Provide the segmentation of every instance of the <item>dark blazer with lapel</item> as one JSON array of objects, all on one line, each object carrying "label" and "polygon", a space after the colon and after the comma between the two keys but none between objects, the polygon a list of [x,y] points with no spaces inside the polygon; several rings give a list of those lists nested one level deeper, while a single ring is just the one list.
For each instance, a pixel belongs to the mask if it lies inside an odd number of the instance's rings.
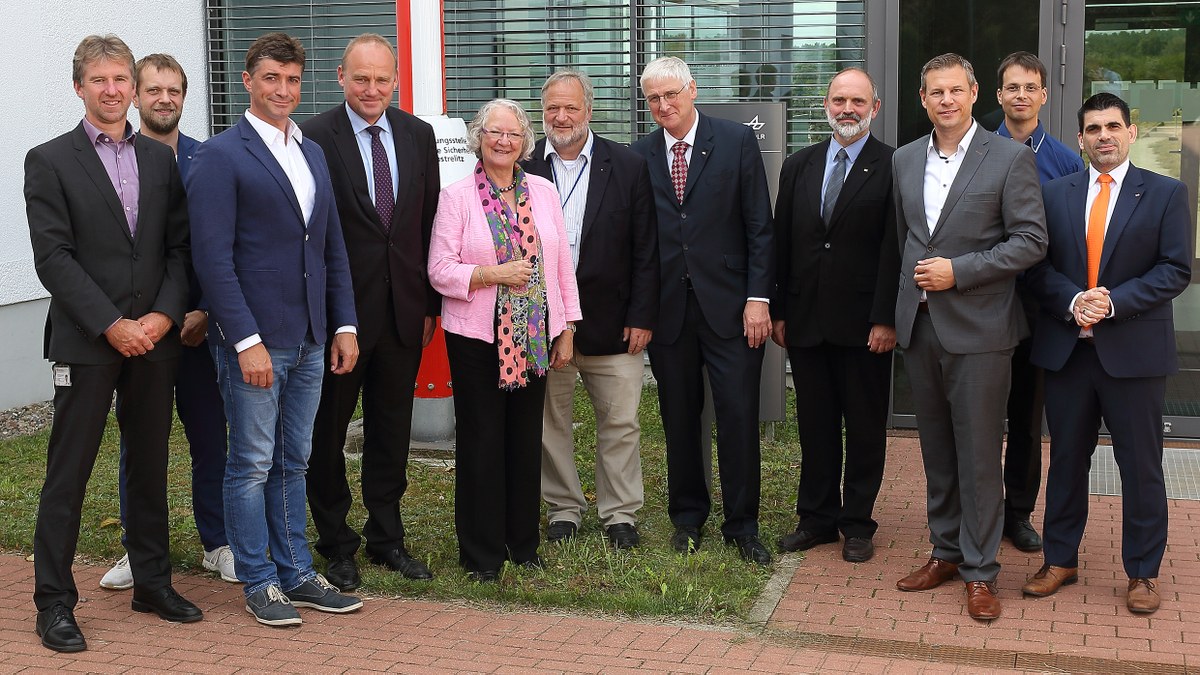
[{"label": "dark blazer with lapel", "polygon": [[134,141],[139,175],[139,211],[136,235],[131,236],[120,202],[104,167],[81,124],[72,131],[30,150],[25,161],[25,195],[36,273],[51,297],[45,336],[45,355],[49,360],[83,364],[110,364],[125,358],[110,346],[103,334],[119,317],[136,319],[153,310],[166,314],[176,324],[144,358],[155,361],[179,356],[179,330],[187,307],[189,266],[187,205],[177,167],[169,147],[148,138],[137,136]]},{"label": "dark blazer with lapel", "polygon": [[[1192,237],[1186,186],[1177,180],[1130,165],[1105,234],[1098,284],[1109,289],[1115,315],[1093,326],[1095,349],[1105,371],[1113,378],[1166,376],[1178,370],[1171,300],[1185,290],[1191,277]],[[1087,289],[1086,236],[1086,201],[1090,178],[1087,169],[1047,183],[1043,189],[1048,224],[1049,246],[1047,257],[1027,273],[1025,280],[1041,304],[1031,360],[1036,365],[1052,371],[1061,369],[1078,343],[1079,327],[1068,310],[1075,295]]]},{"label": "dark blazer with lapel", "polygon": [[347,252],[350,259],[361,346],[370,348],[385,328],[389,301],[394,310],[396,332],[405,347],[422,347],[424,317],[440,315],[441,298],[427,281],[427,262],[431,231],[440,189],[440,176],[434,131],[429,124],[412,115],[389,106],[385,113],[392,130],[397,164],[397,189],[390,233],[386,233],[370,196],[368,178],[344,102],[300,125],[304,135],[322,146],[328,163]]},{"label": "dark blazer with lapel", "polygon": [[322,345],[333,330],[344,325],[357,325],[345,246],[334,202],[332,185],[321,147],[307,139],[299,144],[317,185],[313,213],[306,227],[298,200],[284,171],[244,115],[234,126],[202,144],[192,160],[187,185],[193,240],[193,260],[214,325],[209,333],[227,347],[257,333],[268,348],[296,347],[310,334]]},{"label": "dark blazer with lapel", "polygon": [[176,157],[180,176],[182,180],[186,183],[191,161],[202,143],[195,139],[180,133],[178,140],[178,149]]},{"label": "dark blazer with lapel", "polygon": [[[593,148],[576,274],[583,317],[577,324],[575,346],[583,354],[593,356],[625,353],[629,345],[622,339],[624,327],[654,330],[657,323],[660,293],[657,220],[647,164],[643,157],[624,146],[593,134]],[[521,163],[526,171],[554,181],[551,165],[545,159],[545,141],[544,137],[536,145],[531,159]]]},{"label": "dark blazer with lapel", "polygon": [[1046,247],[1045,216],[1033,152],[1026,146],[977,128],[950,189],[932,235],[928,230],[924,200],[924,180],[929,134],[904,146],[893,153],[893,174],[899,244],[902,256],[896,312],[897,343],[903,348],[908,347],[922,291],[912,278],[918,260],[939,256],[951,260],[955,277],[955,287],[928,293],[928,310],[941,345],[952,354],[972,354],[999,351],[1015,347],[1030,332],[1015,289],[1016,276],[1043,258]]},{"label": "dark blazer with lapel", "polygon": [[822,186],[830,139],[801,150],[787,159],[782,168],[775,214],[777,292],[771,304],[772,319],[786,321],[786,338],[788,346],[809,347],[825,342],[848,347],[865,347],[872,324],[894,325],[899,260],[892,189],[891,164],[892,148],[870,135],[845,180],[827,228],[821,213]]},{"label": "dark blazer with lapel", "polygon": [[774,288],[774,240],[769,195],[763,162],[753,130],[735,122],[696,113],[700,116],[682,205],[676,198],[669,171],[663,129],[658,129],[636,142],[631,148],[646,158],[657,208],[661,278],[660,315],[653,342],[671,344],[678,338],[683,322],[689,276],[704,317],[718,336],[727,339],[743,335],[743,310],[748,297],[772,298]]}]

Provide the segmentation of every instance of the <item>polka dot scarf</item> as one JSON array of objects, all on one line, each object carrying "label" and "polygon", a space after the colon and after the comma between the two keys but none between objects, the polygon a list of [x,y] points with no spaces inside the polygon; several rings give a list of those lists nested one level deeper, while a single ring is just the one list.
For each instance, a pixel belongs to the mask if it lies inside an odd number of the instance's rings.
[{"label": "polka dot scarf", "polygon": [[525,386],[531,376],[545,376],[549,366],[549,343],[547,337],[547,302],[540,243],[529,203],[529,191],[523,170],[518,166],[514,166],[515,190],[517,206],[515,215],[494,184],[486,176],[481,162],[477,162],[475,173],[479,198],[491,231],[499,264],[516,259],[528,259],[534,264],[530,280],[522,287],[514,287],[498,284],[495,322],[499,365],[499,388],[510,390]]}]

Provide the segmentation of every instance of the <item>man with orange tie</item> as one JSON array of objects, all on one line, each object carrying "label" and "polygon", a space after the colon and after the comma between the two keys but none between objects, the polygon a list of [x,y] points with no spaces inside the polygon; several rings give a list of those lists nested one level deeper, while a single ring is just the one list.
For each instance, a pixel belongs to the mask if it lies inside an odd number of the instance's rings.
[{"label": "man with orange tie", "polygon": [[1026,595],[1047,596],[1078,580],[1078,551],[1087,518],[1089,469],[1102,419],[1107,424],[1122,482],[1123,504],[1122,557],[1128,580],[1126,603],[1132,613],[1151,613],[1159,608],[1157,577],[1167,538],[1167,506],[1162,464],[1162,422],[1166,377],[1178,370],[1171,301],[1187,287],[1191,274],[1189,198],[1182,182],[1133,166],[1127,158],[1137,135],[1127,103],[1115,95],[1100,92],[1085,101],[1078,114],[1080,147],[1091,161],[1088,169],[1047,183],[1043,189],[1049,240],[1047,257],[1028,272],[1027,282],[1041,304],[1031,360],[1045,371],[1046,407],[1051,443],[1044,526],[1044,564],[1022,589]]}]

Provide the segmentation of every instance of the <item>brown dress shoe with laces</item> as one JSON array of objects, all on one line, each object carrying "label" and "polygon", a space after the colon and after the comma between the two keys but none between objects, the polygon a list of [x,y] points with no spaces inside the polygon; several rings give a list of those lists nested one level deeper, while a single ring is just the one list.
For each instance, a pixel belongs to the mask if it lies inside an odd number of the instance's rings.
[{"label": "brown dress shoe with laces", "polygon": [[906,591],[923,591],[933,589],[951,579],[957,574],[958,565],[932,556],[925,565],[898,581],[896,585],[899,590]]},{"label": "brown dress shoe with laces", "polygon": [[966,585],[966,601],[968,613],[974,620],[991,621],[1001,616],[1001,605],[997,595],[997,589],[993,583],[981,581],[967,581]]},{"label": "brown dress shoe with laces", "polygon": [[1077,567],[1061,567],[1045,564],[1026,582],[1021,591],[1027,595],[1039,597],[1049,596],[1059,590],[1061,586],[1073,584],[1078,581]]},{"label": "brown dress shoe with laces", "polygon": [[1134,613],[1153,613],[1160,607],[1160,597],[1156,589],[1156,580],[1145,578],[1134,578],[1129,580],[1127,594],[1127,608]]}]

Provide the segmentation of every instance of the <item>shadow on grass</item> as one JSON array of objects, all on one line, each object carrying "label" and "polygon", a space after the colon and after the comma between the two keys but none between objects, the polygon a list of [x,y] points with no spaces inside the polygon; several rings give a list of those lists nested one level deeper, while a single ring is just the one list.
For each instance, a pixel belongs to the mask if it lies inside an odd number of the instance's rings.
[{"label": "shadow on grass", "polygon": [[[401,505],[410,553],[428,562],[436,578],[431,582],[412,582],[358,557],[364,582],[360,592],[380,596],[476,601],[504,606],[725,622],[744,618],[772,572],[742,561],[734,548],[724,546],[719,532],[720,478],[714,475],[714,517],[710,517],[701,549],[695,555],[683,557],[670,550],[669,539],[673,529],[666,512],[666,474],[663,436],[654,388],[645,388],[641,405],[643,470],[646,488],[645,505],[640,513],[641,548],[620,552],[607,545],[593,507],[574,540],[540,547],[546,565],[542,571],[506,567],[498,584],[480,584],[470,581],[458,566],[453,511],[453,468],[413,462],[409,466],[409,487]],[[31,551],[38,496],[44,476],[47,432],[0,442],[0,548],[27,554]],[[117,438],[115,421],[110,419],[85,500],[78,552],[82,561],[106,566],[122,555],[117,494]],[[788,421],[776,425],[774,441],[763,440],[761,530],[763,542],[773,549],[775,540],[795,525],[794,505],[799,456],[794,427],[794,397],[788,392]],[[201,547],[192,517],[189,455],[180,424],[176,424],[172,433],[168,491],[172,561],[177,569],[205,574],[200,565]],[[581,388],[576,389],[576,458],[586,496],[594,503],[595,420]],[[352,488],[358,498],[359,460],[348,460]],[[350,522],[358,527],[365,521],[366,512],[357,501]],[[318,570],[324,563],[316,555]]]}]

